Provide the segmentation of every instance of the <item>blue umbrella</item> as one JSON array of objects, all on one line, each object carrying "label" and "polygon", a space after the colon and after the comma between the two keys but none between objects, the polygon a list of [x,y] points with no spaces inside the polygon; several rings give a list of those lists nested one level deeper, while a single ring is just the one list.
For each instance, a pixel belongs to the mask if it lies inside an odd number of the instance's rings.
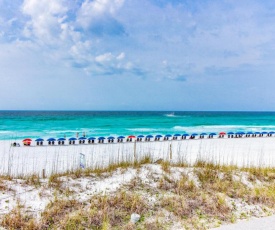
[{"label": "blue umbrella", "polygon": [[172,135],[168,134],[166,134],[165,137],[172,137]]},{"label": "blue umbrella", "polygon": [[207,133],[202,133],[199,135],[203,136],[208,134]]},{"label": "blue umbrella", "polygon": [[69,141],[74,141],[78,139],[76,138],[73,137],[69,138]]},{"label": "blue umbrella", "polygon": [[147,135],[146,138],[153,138],[153,136],[151,135]]},{"label": "blue umbrella", "polygon": [[88,138],[84,137],[80,137],[79,140],[86,140]]},{"label": "blue umbrella", "polygon": [[51,138],[47,139],[47,141],[56,141],[56,139],[54,138]]},{"label": "blue umbrella", "polygon": [[229,132],[226,134],[231,135],[235,134],[233,133],[235,132]]},{"label": "blue umbrella", "polygon": [[269,132],[269,134],[274,134],[275,132],[274,131],[270,131],[272,132]]},{"label": "blue umbrella", "polygon": [[93,137],[89,137],[88,140],[95,140],[97,138]]},{"label": "blue umbrella", "polygon": [[99,137],[98,140],[104,140],[106,138],[104,137]]},{"label": "blue umbrella", "polygon": [[181,136],[181,134],[176,134],[173,136],[177,137]]},{"label": "blue umbrella", "polygon": [[39,141],[44,141],[44,139],[40,138],[39,138],[34,141],[41,142]]},{"label": "blue umbrella", "polygon": [[113,137],[111,136],[106,139],[111,140],[116,139]]},{"label": "blue umbrella", "polygon": [[156,138],[161,138],[163,136],[161,135],[156,135]]},{"label": "blue umbrella", "polygon": [[218,134],[214,133],[210,133],[209,135],[213,136]]},{"label": "blue umbrella", "polygon": [[185,136],[186,137],[190,135],[188,134],[184,134],[181,136]]},{"label": "blue umbrella", "polygon": [[145,136],[143,135],[140,135],[136,137],[140,138],[143,138]]},{"label": "blue umbrella", "polygon": [[120,136],[116,139],[124,139],[126,137],[122,136]]},{"label": "blue umbrella", "polygon": [[252,134],[254,133],[252,132],[247,132],[247,134],[251,135]]},{"label": "blue umbrella", "polygon": [[262,134],[266,134],[268,133],[264,131],[263,133],[262,131]]},{"label": "blue umbrella", "polygon": [[197,136],[199,134],[196,133],[194,133],[190,136]]},{"label": "blue umbrella", "polygon": [[59,138],[58,141],[65,141],[67,139],[63,138]]},{"label": "blue umbrella", "polygon": [[260,132],[256,132],[253,134],[262,134]]}]

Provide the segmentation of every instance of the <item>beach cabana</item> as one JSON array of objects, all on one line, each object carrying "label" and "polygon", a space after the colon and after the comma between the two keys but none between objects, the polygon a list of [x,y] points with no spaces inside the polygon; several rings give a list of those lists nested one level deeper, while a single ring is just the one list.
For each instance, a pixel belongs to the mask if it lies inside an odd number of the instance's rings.
[{"label": "beach cabana", "polygon": [[203,137],[207,135],[207,133],[201,133],[200,136],[200,138],[205,138]]},{"label": "beach cabana", "polygon": [[142,138],[144,138],[144,135],[139,135],[138,134],[137,139],[138,142],[142,141]]},{"label": "beach cabana", "polygon": [[24,146],[30,146],[32,141],[32,139],[28,138],[27,138],[22,141]]},{"label": "beach cabana", "polygon": [[123,139],[126,137],[122,136],[118,136],[120,137],[117,137],[117,142],[123,142]]},{"label": "beach cabana", "polygon": [[113,143],[115,138],[111,136],[107,138],[109,143]]},{"label": "beach cabana", "polygon": [[56,141],[58,141],[58,145],[64,145],[66,140],[65,138],[60,138]]},{"label": "beach cabana", "polygon": [[214,133],[210,133],[208,137],[208,138],[212,138],[218,134]]},{"label": "beach cabana", "polygon": [[69,142],[70,146],[71,144],[75,144],[75,141],[78,139],[74,137],[70,137],[72,138],[69,138]]},{"label": "beach cabana", "polygon": [[128,141],[132,142],[133,139],[136,138],[134,135],[131,135],[127,137],[127,142],[130,142]]},{"label": "beach cabana", "polygon": [[189,135],[190,134],[183,134],[182,137],[182,139],[186,139]]},{"label": "beach cabana", "polygon": [[94,143],[96,139],[95,137],[89,137],[88,140],[89,145],[90,143]]},{"label": "beach cabana", "polygon": [[43,145],[44,139],[40,138],[36,139],[35,141],[37,144],[37,146],[42,145]]},{"label": "beach cabana", "polygon": [[236,133],[235,134],[236,139],[237,138],[240,138],[246,133],[242,132],[238,132]]},{"label": "beach cabana", "polygon": [[79,142],[79,144],[85,144],[85,141],[87,138],[83,136],[83,137],[78,138]]},{"label": "beach cabana", "polygon": [[174,134],[173,139],[173,140],[177,140],[177,138],[181,136],[181,134]]},{"label": "beach cabana", "polygon": [[226,134],[226,132],[220,132],[219,134],[219,138],[224,138],[224,137]]},{"label": "beach cabana", "polygon": [[194,133],[190,135],[190,139],[195,139],[195,137],[199,134],[196,133]]},{"label": "beach cabana", "polygon": [[262,132],[261,133],[262,138],[263,136],[268,134],[268,132],[264,131]]},{"label": "beach cabana", "polygon": [[162,135],[156,135],[155,137],[155,141],[160,141],[160,138],[162,138]]},{"label": "beach cabana", "polygon": [[150,141],[151,137],[152,138],[154,137],[152,135],[148,135],[145,137],[145,141]]},{"label": "beach cabana", "polygon": [[98,139],[98,143],[104,143],[105,137],[99,137]]},{"label": "beach cabana", "polygon": [[54,145],[56,140],[55,138],[51,138],[47,139],[49,145]]},{"label": "beach cabana", "polygon": [[169,140],[170,137],[172,137],[172,135],[168,134],[167,133],[164,137],[164,140]]},{"label": "beach cabana", "polygon": [[271,131],[272,132],[269,132],[267,136],[271,137],[274,133],[275,135],[275,132]]},{"label": "beach cabana", "polygon": [[233,137],[234,133],[235,132],[229,132],[227,133],[228,137],[229,138],[233,138],[234,136]]},{"label": "beach cabana", "polygon": [[250,135],[254,136],[252,135],[255,133],[251,132],[247,132],[245,135],[246,137],[250,137]]}]

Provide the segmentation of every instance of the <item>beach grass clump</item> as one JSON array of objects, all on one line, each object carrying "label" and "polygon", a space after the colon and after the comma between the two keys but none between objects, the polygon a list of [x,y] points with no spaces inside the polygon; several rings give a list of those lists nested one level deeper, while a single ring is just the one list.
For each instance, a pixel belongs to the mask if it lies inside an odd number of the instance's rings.
[{"label": "beach grass clump", "polygon": [[28,185],[32,185],[36,187],[37,187],[41,186],[41,183],[39,175],[35,174],[33,174],[25,178],[25,183]]},{"label": "beach grass clump", "polygon": [[47,229],[51,228],[54,229],[58,227],[59,227],[59,223],[69,214],[81,208],[82,204],[74,199],[60,199],[56,198],[48,204],[44,212],[41,213],[41,219],[40,228],[43,229]]},{"label": "beach grass clump", "polygon": [[21,206],[19,205],[18,204],[15,208],[8,213],[2,216],[4,217],[1,218],[0,225],[3,227],[9,229],[19,229],[34,230],[38,229],[38,227],[37,223],[34,218],[29,215],[25,214],[23,210],[21,210]]},{"label": "beach grass clump", "polygon": [[55,229],[111,229],[120,228],[127,225],[130,219],[130,215],[133,213],[138,213],[143,216],[148,211],[148,207],[146,203],[139,195],[123,191],[121,191],[114,194],[106,196],[100,195],[95,195],[90,198],[88,205],[82,204],[74,200],[55,200],[49,204],[46,210],[42,214],[42,229],[52,228]]}]

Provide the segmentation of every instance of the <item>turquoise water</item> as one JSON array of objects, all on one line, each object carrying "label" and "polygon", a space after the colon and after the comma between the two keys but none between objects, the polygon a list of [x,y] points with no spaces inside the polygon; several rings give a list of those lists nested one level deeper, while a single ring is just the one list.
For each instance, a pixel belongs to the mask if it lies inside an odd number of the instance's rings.
[{"label": "turquoise water", "polygon": [[14,140],[19,140],[27,137],[34,138],[41,137],[45,138],[52,137],[75,137],[77,132],[81,137],[85,131],[86,136],[114,136],[123,135],[154,134],[197,133],[203,132],[238,131],[275,131],[275,112],[175,112],[113,112],[79,111],[0,111],[0,139],[5,140],[9,139]]}]

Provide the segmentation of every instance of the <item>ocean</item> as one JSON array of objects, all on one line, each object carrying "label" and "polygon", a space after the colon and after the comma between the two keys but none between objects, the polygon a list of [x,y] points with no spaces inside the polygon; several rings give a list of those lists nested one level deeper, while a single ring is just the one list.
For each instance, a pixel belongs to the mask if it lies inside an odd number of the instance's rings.
[{"label": "ocean", "polygon": [[150,134],[154,135],[156,134],[195,133],[206,132],[253,131],[275,131],[275,112],[189,112],[177,111],[173,112],[159,111],[154,112],[132,111],[0,111],[0,140],[20,140],[27,137],[34,138],[42,137],[43,138],[76,137],[76,135],[81,136],[85,133],[87,137],[111,136],[126,135]]}]

